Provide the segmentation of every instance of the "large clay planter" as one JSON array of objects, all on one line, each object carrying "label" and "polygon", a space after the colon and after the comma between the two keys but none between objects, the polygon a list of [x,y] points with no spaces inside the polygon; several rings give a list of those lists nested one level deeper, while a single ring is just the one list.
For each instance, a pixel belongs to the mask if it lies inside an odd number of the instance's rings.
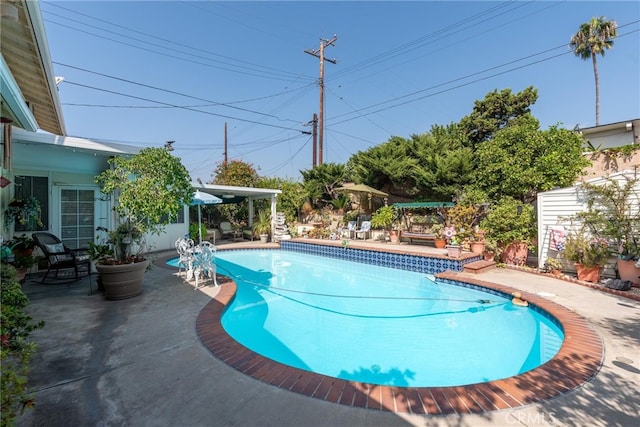
[{"label": "large clay planter", "polygon": [[619,276],[621,280],[630,282],[637,285],[640,284],[640,268],[635,266],[636,261],[632,260],[625,260],[619,259],[617,262],[617,267]]},{"label": "large clay planter", "polygon": [[581,264],[575,263],[578,279],[579,280],[595,283],[598,283],[600,279],[600,275],[602,267],[598,266],[592,267],[586,267]]},{"label": "large clay planter", "polygon": [[439,249],[442,249],[446,247],[446,240],[442,239],[437,239],[437,237],[434,241],[435,247]]},{"label": "large clay planter", "polygon": [[131,298],[139,295],[142,291],[142,285],[145,273],[150,261],[146,260],[143,262],[118,265],[105,265],[97,264],[96,268],[100,275],[100,280],[104,289],[104,295],[107,300],[117,300]]},{"label": "large clay planter", "polygon": [[522,242],[513,242],[506,246],[501,254],[501,259],[502,263],[513,265],[517,265],[522,266],[526,264],[528,253],[528,247],[526,243]]},{"label": "large clay planter", "polygon": [[484,253],[485,246],[485,242],[471,242],[470,245],[470,249],[472,253],[480,255]]}]

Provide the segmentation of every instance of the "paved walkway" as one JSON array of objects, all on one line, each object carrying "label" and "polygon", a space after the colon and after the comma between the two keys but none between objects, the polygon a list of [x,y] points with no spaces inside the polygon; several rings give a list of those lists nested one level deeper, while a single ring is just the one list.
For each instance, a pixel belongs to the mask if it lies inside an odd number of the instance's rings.
[{"label": "paved walkway", "polygon": [[39,347],[32,363],[30,386],[36,397],[36,406],[19,419],[18,426],[360,426],[546,426],[636,426],[640,417],[640,304],[635,301],[548,277],[507,269],[494,269],[481,275],[481,279],[545,296],[586,318],[603,340],[605,348],[604,364],[596,377],[582,387],[553,400],[516,409],[470,415],[424,416],[401,414],[348,407],[310,398],[265,384],[239,373],[210,354],[197,337],[195,322],[200,311],[217,292],[216,288],[206,287],[196,291],[175,274],[175,270],[157,267],[146,274],[143,295],[124,301],[106,301],[98,294],[89,295],[89,285],[86,279],[69,287],[64,285],[46,286],[29,281],[23,288],[31,300],[28,313],[36,320],[46,320],[46,326],[32,335]]}]

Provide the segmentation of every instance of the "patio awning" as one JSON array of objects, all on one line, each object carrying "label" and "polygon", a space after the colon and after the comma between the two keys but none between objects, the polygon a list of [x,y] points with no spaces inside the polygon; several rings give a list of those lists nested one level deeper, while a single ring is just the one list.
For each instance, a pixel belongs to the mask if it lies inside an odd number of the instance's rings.
[{"label": "patio awning", "polygon": [[392,206],[395,208],[403,209],[422,208],[433,208],[448,207],[452,207],[456,205],[452,202],[409,202],[407,203],[394,203]]}]

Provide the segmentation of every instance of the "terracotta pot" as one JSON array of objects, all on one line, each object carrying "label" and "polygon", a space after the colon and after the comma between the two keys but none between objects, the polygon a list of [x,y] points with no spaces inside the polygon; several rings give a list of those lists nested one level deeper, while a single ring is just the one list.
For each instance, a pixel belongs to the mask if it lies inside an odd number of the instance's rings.
[{"label": "terracotta pot", "polygon": [[15,248],[13,250],[16,255],[19,255],[23,257],[28,257],[32,256],[33,252],[34,252],[34,248],[25,249],[21,249]]},{"label": "terracotta pot", "polygon": [[600,275],[602,267],[598,266],[592,267],[587,267],[577,263],[575,265],[577,273],[578,279],[579,280],[595,283],[598,283],[600,279]]},{"label": "terracotta pot", "polygon": [[100,280],[104,289],[104,295],[107,300],[117,300],[131,298],[139,295],[142,291],[142,285],[145,273],[151,260],[146,260],[143,262],[118,265],[105,265],[97,264],[96,268],[100,275]]},{"label": "terracotta pot", "polygon": [[488,252],[484,252],[484,260],[487,261],[493,261],[495,258],[495,254],[496,253],[487,251]]},{"label": "terracotta pot", "polygon": [[446,246],[447,250],[448,256],[452,258],[460,258],[462,250],[460,246],[454,245],[456,246]]},{"label": "terracotta pot", "polygon": [[470,248],[471,252],[475,254],[479,254],[479,255],[484,253],[485,246],[485,242],[471,242],[470,244]]},{"label": "terracotta pot", "polygon": [[513,242],[505,247],[501,255],[501,261],[506,264],[522,266],[526,264],[528,253],[528,247],[526,243],[522,242]]},{"label": "terracotta pot", "polygon": [[640,268],[636,267],[634,260],[625,260],[619,259],[617,262],[617,269],[621,280],[630,282],[637,285],[640,284]]},{"label": "terracotta pot", "polygon": [[26,277],[27,271],[27,269],[25,268],[19,268],[21,269],[16,269],[18,283],[24,283]]},{"label": "terracotta pot", "polygon": [[446,244],[446,240],[442,239],[437,239],[437,237],[434,241],[435,245],[435,247],[440,249],[445,248]]},{"label": "terracotta pot", "polygon": [[390,239],[391,243],[398,243],[399,241],[399,234],[398,230],[391,230],[390,233]]}]

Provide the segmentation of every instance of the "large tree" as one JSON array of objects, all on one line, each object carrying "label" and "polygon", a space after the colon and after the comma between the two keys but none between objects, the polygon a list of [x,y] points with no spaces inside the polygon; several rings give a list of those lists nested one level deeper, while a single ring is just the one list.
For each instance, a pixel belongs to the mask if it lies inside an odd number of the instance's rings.
[{"label": "large tree", "polygon": [[596,112],[596,126],[600,124],[599,87],[599,76],[597,62],[597,54],[605,56],[605,51],[613,47],[614,40],[617,36],[617,23],[612,20],[608,20],[604,17],[593,17],[590,21],[581,25],[579,31],[570,39],[570,47],[574,54],[584,60],[592,59],[595,80]]},{"label": "large tree", "polygon": [[345,164],[329,163],[324,163],[308,170],[301,170],[300,172],[303,178],[303,186],[314,208],[322,208],[330,204],[337,196],[334,189],[341,186],[344,181],[348,180],[348,173]]},{"label": "large tree", "polygon": [[511,89],[495,90],[487,94],[484,99],[475,101],[473,110],[471,114],[462,118],[460,122],[460,126],[464,135],[468,142],[469,146],[475,149],[478,144],[491,139],[496,132],[518,121],[520,117],[530,115],[530,107],[537,101],[538,95],[537,90],[531,86],[517,93],[512,93]]},{"label": "large tree", "polygon": [[497,132],[492,140],[482,143],[476,152],[477,166],[475,173],[475,185],[482,190],[493,200],[498,200],[504,197],[511,197],[526,203],[532,202],[539,191],[547,191],[557,187],[571,186],[590,162],[582,156],[582,139],[578,133],[554,126],[545,131],[539,130],[539,122],[531,116],[526,120],[522,119],[518,125],[510,126]]},{"label": "large tree", "polygon": [[365,183],[388,192],[396,197],[436,201],[451,201],[453,195],[469,182],[473,168],[472,157],[472,150],[466,146],[464,137],[458,125],[452,124],[446,126],[432,126],[430,132],[418,135],[412,135],[410,139],[395,137],[384,143],[353,155],[348,162],[348,167],[352,172],[355,181]]}]

